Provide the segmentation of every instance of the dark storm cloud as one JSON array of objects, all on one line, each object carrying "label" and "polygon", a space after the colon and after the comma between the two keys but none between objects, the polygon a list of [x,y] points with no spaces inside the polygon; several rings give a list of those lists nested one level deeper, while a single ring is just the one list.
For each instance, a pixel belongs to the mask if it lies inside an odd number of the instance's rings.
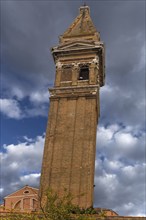
[{"label": "dark storm cloud", "polygon": [[[19,99],[30,95],[41,89],[45,91],[52,83],[54,79],[55,69],[52,56],[51,57],[50,48],[58,43],[58,36],[64,32],[72,22],[77,15],[79,6],[84,3],[81,1],[6,1],[2,3],[2,42],[2,84],[5,89],[4,95],[9,96],[16,95]],[[142,50],[144,47],[144,34],[145,30],[144,11],[144,2],[130,1],[87,1],[87,5],[90,5],[91,15],[94,23],[101,35],[101,40],[105,41],[106,49],[106,83],[112,87],[118,87],[119,93],[126,92],[130,98],[127,102],[126,109],[131,108],[132,104],[138,105],[137,100],[144,98],[144,64],[142,69],[140,69],[140,62],[144,57],[144,52],[142,55]],[[107,101],[104,107],[103,116],[107,115],[107,109],[111,110],[110,105]],[[120,109],[126,99],[121,99],[118,105]],[[19,91],[21,91],[21,97],[19,97]],[[136,103],[132,103],[134,98]],[[113,115],[115,111],[112,109]]]},{"label": "dark storm cloud", "polygon": [[[41,87],[45,80],[43,78],[45,74],[49,72],[49,67],[48,63],[49,53],[48,54],[49,49],[47,40],[47,36],[49,42],[49,37],[48,33],[42,34],[43,24],[41,27],[39,20],[41,14],[37,12],[37,8],[33,6],[31,2],[7,1],[9,2],[3,2],[2,25],[2,45],[4,49],[2,59],[3,69],[2,67],[4,82],[4,86],[10,85],[10,89],[12,89],[11,87],[15,86],[23,90],[24,94],[38,88],[38,83]],[[44,23],[42,15],[42,24]]]},{"label": "dark storm cloud", "polygon": [[[54,68],[53,59],[50,52],[50,48],[58,43],[58,36],[67,28],[68,22],[68,16],[70,17],[70,21],[74,18],[69,11],[69,6],[64,2],[43,1],[6,1],[2,3],[2,35],[1,33],[2,41],[2,49],[3,47],[2,56],[2,69],[4,81],[5,84],[9,82],[14,85],[21,84],[22,89],[26,88],[31,91],[33,86],[35,90],[41,85],[39,84],[44,84],[50,80],[52,82],[54,79]],[[68,12],[66,14],[63,12]]]}]

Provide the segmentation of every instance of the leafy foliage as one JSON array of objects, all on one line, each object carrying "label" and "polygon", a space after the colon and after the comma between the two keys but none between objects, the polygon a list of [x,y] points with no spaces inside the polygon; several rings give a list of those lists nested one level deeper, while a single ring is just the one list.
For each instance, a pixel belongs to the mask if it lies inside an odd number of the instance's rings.
[{"label": "leafy foliage", "polygon": [[43,212],[46,219],[51,220],[70,220],[72,217],[72,210],[74,209],[74,205],[72,203],[73,198],[72,195],[65,190],[62,197],[59,197],[57,193],[52,191],[50,188],[48,191],[47,189],[46,197],[47,197],[45,205],[42,209],[42,213]]},{"label": "leafy foliage", "polygon": [[[96,214],[96,210],[92,207],[85,209],[81,208],[78,206],[73,204],[73,200],[74,198],[70,192],[69,194],[65,188],[64,191],[64,192],[62,197],[59,197],[57,193],[52,191],[51,189],[48,189],[46,195],[46,200],[45,207],[42,208],[42,212],[43,212],[45,217],[49,220],[69,220],[73,219],[80,220],[90,220],[90,219],[94,220],[94,218],[88,217],[84,215],[89,214]],[[81,194],[80,196],[82,196]]]}]

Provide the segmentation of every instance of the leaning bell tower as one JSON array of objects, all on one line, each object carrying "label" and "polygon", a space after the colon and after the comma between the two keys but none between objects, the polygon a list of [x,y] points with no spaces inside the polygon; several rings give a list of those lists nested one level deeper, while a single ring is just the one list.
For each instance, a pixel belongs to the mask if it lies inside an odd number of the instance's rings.
[{"label": "leaning bell tower", "polygon": [[83,208],[87,208],[93,205],[94,176],[96,141],[96,131],[98,122],[100,107],[99,91],[100,87],[104,85],[104,80],[105,76],[104,71],[104,45],[100,40],[100,36],[93,23],[90,16],[90,10],[88,6],[82,6],[79,10],[79,14],[64,34],[60,36],[59,45],[51,49],[56,67],[56,71],[54,87],[49,89],[50,95],[50,102],[49,117],[47,126],[45,143],[41,177],[40,186],[40,195],[43,199],[47,188],[51,188],[61,196],[65,189],[72,194],[75,198],[73,202]]}]

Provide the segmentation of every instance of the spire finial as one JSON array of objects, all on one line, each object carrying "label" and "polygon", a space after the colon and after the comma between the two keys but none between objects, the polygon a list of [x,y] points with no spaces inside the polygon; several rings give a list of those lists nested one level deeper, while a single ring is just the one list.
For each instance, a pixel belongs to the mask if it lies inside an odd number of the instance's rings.
[{"label": "spire finial", "polygon": [[88,12],[90,15],[90,10],[88,6],[87,7],[86,2],[84,2],[83,6],[80,7],[80,13],[82,13],[85,12],[83,13]]}]

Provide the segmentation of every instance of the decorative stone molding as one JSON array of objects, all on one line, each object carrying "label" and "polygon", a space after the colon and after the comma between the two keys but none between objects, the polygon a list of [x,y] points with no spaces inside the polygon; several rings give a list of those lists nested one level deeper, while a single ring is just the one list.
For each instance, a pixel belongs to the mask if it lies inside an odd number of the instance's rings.
[{"label": "decorative stone molding", "polygon": [[100,57],[96,56],[95,57],[92,61],[91,63],[96,65],[95,68],[96,66],[99,70],[99,58]]},{"label": "decorative stone molding", "polygon": [[57,69],[61,69],[63,65],[60,61],[57,61],[56,63],[56,67]]},{"label": "decorative stone molding", "polygon": [[79,64],[77,63],[72,63],[74,69],[78,69],[79,68]]}]

